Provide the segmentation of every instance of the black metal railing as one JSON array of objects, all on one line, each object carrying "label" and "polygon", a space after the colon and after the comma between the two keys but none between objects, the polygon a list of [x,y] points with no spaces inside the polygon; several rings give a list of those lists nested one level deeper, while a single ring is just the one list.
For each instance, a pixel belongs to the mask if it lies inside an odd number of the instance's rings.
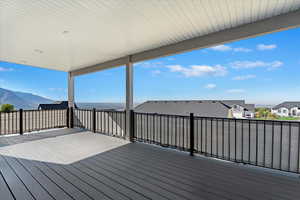
[{"label": "black metal railing", "polygon": [[[142,113],[130,111],[129,116],[130,123],[128,123],[125,111],[119,111],[76,109],[68,109],[66,110],[22,110],[5,113],[0,112],[0,134],[20,134],[27,132],[53,128],[70,127],[82,128],[91,131],[117,137],[133,139],[137,141],[159,145],[184,151],[188,151],[192,155],[196,153],[225,160],[291,172],[300,173],[300,122],[296,121],[280,121],[245,119],[202,117],[191,115],[190,116],[161,114]],[[128,138],[125,132],[130,132]]]},{"label": "black metal railing", "polygon": [[134,137],[139,141],[177,149],[190,152],[191,154],[198,153],[206,156],[213,157],[230,161],[248,164],[291,172],[300,173],[299,169],[300,165],[299,159],[300,139],[300,122],[292,121],[277,121],[265,120],[243,119],[200,117],[161,114],[135,113],[135,128]]},{"label": "black metal railing", "polygon": [[54,128],[61,128],[67,126],[67,110],[23,110],[21,109],[17,111],[5,112],[0,112],[0,135],[17,134],[22,134],[26,132],[30,132]]},{"label": "black metal railing", "polygon": [[94,110],[82,109],[74,109],[73,116],[74,123],[74,127],[81,128],[92,131],[98,133],[106,134],[112,136],[125,138],[126,134],[125,135],[126,125],[126,115],[124,111],[112,111],[100,110],[92,109]]},{"label": "black metal railing", "polygon": [[190,138],[189,125],[189,117],[187,116],[171,115],[161,114],[139,113],[135,113],[135,127],[134,136],[137,141],[145,142],[153,144],[175,148],[185,151],[189,151],[190,145],[189,136]]}]

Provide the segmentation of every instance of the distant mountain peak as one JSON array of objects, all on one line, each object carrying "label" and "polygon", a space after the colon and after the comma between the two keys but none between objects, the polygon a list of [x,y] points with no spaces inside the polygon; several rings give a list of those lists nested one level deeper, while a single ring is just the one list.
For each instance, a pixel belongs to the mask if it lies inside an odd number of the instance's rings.
[{"label": "distant mountain peak", "polygon": [[13,106],[17,109],[23,108],[21,109],[37,109],[39,104],[42,104],[53,103],[54,101],[50,99],[43,97],[30,93],[22,92],[18,91],[14,91],[2,88],[0,88],[0,104],[10,104],[15,105]]}]

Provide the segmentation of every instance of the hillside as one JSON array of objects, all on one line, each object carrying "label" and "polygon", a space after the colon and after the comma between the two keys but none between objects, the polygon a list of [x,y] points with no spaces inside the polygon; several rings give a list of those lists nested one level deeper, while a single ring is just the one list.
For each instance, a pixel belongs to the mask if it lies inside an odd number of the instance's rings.
[{"label": "hillside", "polygon": [[40,96],[29,93],[13,91],[1,88],[0,89],[0,104],[12,104],[17,109],[23,108],[24,109],[37,109],[38,105],[41,103],[51,103],[54,101]]}]

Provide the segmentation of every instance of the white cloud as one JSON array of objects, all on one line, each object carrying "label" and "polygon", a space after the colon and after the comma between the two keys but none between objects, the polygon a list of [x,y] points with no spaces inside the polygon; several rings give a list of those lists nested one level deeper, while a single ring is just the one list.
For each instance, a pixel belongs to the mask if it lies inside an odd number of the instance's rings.
[{"label": "white cloud", "polygon": [[0,67],[0,72],[13,71],[15,70],[12,68],[11,68]]},{"label": "white cloud", "polygon": [[236,61],[231,63],[230,62],[231,67],[235,69],[242,69],[259,68],[267,68],[269,70],[275,69],[281,67],[283,64],[283,62],[279,61],[268,62],[260,61]]},{"label": "white cloud", "polygon": [[252,50],[248,48],[240,47],[236,48],[233,48],[233,51],[238,52],[251,52]]},{"label": "white cloud", "polygon": [[216,88],[216,84],[214,84],[211,83],[206,85],[203,87],[207,89],[212,89]]},{"label": "white cloud", "polygon": [[259,44],[258,46],[257,44],[257,49],[261,51],[267,50],[271,50],[277,48],[277,45],[275,44],[266,45],[264,44]]},{"label": "white cloud", "polygon": [[188,67],[184,67],[180,65],[169,65],[171,66],[167,66],[170,70],[172,72],[177,72],[182,74],[186,77],[192,77],[211,76],[224,76],[228,73],[227,72],[226,68],[220,65],[213,66],[201,65],[193,65]]},{"label": "white cloud", "polygon": [[236,76],[231,79],[235,80],[246,80],[256,78],[256,75],[248,74],[250,75],[246,75]]},{"label": "white cloud", "polygon": [[231,51],[232,49],[230,46],[226,45],[218,45],[210,48],[213,50],[218,51]]},{"label": "white cloud", "polygon": [[240,47],[238,47],[234,48],[228,45],[220,45],[216,46],[209,48],[215,51],[220,51],[224,52],[227,51],[242,52],[251,52],[252,50],[248,48]]},{"label": "white cloud", "polygon": [[243,89],[230,89],[226,91],[229,93],[243,93],[246,91]]}]

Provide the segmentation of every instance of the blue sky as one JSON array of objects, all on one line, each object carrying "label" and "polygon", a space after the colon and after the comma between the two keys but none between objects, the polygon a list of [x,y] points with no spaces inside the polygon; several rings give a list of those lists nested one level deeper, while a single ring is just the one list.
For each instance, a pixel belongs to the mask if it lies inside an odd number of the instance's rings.
[{"label": "blue sky", "polygon": [[[194,51],[135,64],[134,73],[134,102],[140,102],[153,99],[244,99],[249,103],[264,104],[273,104],[289,100],[300,100],[300,50],[300,29],[298,28],[231,43],[211,48]],[[30,92],[57,100],[66,99],[67,95],[67,73],[8,63],[0,62],[0,87],[20,91]],[[122,102],[125,98],[125,67],[121,67],[76,77],[75,98],[77,102]]]}]

